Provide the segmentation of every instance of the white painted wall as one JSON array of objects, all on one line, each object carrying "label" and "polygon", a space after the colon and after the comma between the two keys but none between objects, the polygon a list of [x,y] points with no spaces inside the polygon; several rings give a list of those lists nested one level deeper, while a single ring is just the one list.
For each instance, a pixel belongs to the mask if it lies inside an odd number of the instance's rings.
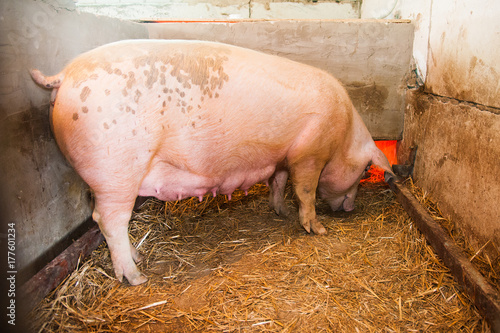
[{"label": "white painted wall", "polygon": [[361,9],[361,18],[393,18],[412,19],[415,25],[415,38],[413,48],[413,54],[419,74],[425,83],[427,91],[440,95],[494,107],[500,107],[500,62],[498,58],[500,51],[500,0],[483,0],[479,1],[457,0],[364,0]]},{"label": "white painted wall", "polygon": [[432,24],[429,42],[428,75],[426,83],[427,91],[435,94],[495,107],[500,108],[500,1],[494,0],[471,1],[465,0],[433,0],[431,19]]},{"label": "white painted wall", "polygon": [[359,18],[359,2],[355,1],[333,2],[285,2],[272,2],[268,0],[252,0],[250,7],[250,18],[255,19],[355,19]]},{"label": "white painted wall", "polygon": [[144,1],[132,0],[76,0],[75,4],[79,11],[123,19],[133,20],[156,19],[272,19],[354,19],[359,17],[360,0],[325,1],[311,2],[256,0],[148,0]]}]

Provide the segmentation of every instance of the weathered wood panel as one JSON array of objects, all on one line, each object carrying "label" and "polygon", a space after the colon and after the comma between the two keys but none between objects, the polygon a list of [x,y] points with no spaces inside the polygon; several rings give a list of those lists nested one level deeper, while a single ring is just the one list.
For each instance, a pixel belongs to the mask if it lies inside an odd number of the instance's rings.
[{"label": "weathered wood panel", "polygon": [[169,39],[196,39],[222,42],[249,48],[285,57],[323,69],[333,74],[345,85],[372,135],[376,139],[400,139],[402,134],[406,80],[412,52],[413,34],[413,26],[410,21],[398,20],[293,20],[262,21],[207,22],[190,22],[148,23],[150,38]]}]

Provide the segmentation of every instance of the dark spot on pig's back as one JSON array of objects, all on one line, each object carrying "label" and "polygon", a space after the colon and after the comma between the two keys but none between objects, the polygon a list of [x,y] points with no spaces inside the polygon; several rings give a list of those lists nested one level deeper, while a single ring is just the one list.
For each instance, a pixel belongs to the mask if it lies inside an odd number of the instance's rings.
[{"label": "dark spot on pig's back", "polygon": [[85,86],[82,90],[80,96],[81,101],[83,102],[87,101],[86,100],[90,94],[91,93],[91,89],[87,86]]},{"label": "dark spot on pig's back", "polygon": [[72,117],[74,121],[78,120],[78,117],[79,119],[78,113],[74,112],[76,113],[73,113],[73,117]]},{"label": "dark spot on pig's back", "polygon": [[106,63],[103,65],[103,69],[109,74],[112,74],[113,72],[113,71],[111,63]]},{"label": "dark spot on pig's back", "polygon": [[82,112],[84,113],[88,113],[88,108],[85,106],[82,107]]},{"label": "dark spot on pig's back", "polygon": [[131,89],[136,82],[134,72],[130,71],[129,74],[129,78],[127,82],[127,89]]},{"label": "dark spot on pig's back", "polygon": [[147,57],[145,56],[141,56],[143,57],[139,57],[134,60],[134,64],[135,68],[137,68],[145,66],[147,62]]},{"label": "dark spot on pig's back", "polygon": [[199,47],[191,50],[189,57],[182,53],[172,55],[168,61],[172,68],[170,75],[176,78],[179,83],[185,88],[191,88],[191,85],[199,86],[202,92],[207,88],[210,90],[221,89],[223,85],[229,78],[224,69],[224,64],[229,58],[221,53],[230,53],[229,49],[221,48],[209,48]]},{"label": "dark spot on pig's back", "polygon": [[154,63],[152,63],[149,69],[150,70],[144,70],[144,75],[146,78],[145,86],[149,89],[151,89],[153,85],[158,79],[159,74],[159,70],[156,68]]},{"label": "dark spot on pig's back", "polygon": [[140,98],[142,95],[142,94],[138,89],[135,91],[134,102],[137,103],[138,103]]}]

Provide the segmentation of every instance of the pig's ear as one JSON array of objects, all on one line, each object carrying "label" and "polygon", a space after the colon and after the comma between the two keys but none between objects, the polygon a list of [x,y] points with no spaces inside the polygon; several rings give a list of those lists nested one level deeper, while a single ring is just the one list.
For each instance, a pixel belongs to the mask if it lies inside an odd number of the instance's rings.
[{"label": "pig's ear", "polygon": [[391,177],[396,177],[387,158],[383,152],[375,146],[375,147],[372,148],[372,163],[378,166],[384,170],[385,171],[384,175],[386,183]]}]

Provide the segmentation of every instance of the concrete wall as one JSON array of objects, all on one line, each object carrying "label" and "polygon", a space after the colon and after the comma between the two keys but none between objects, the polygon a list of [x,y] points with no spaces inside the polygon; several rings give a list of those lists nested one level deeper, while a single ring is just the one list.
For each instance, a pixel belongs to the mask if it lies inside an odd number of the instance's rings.
[{"label": "concrete wall", "polygon": [[337,20],[282,20],[278,21],[246,21],[231,23],[181,23],[175,22],[160,24],[147,24],[150,32],[150,38],[173,39],[198,39],[224,42],[282,56],[326,70],[338,78],[346,87],[354,103],[364,120],[373,137],[377,139],[400,139],[403,128],[403,118],[406,81],[412,52],[413,26],[409,21]]},{"label": "concrete wall", "polygon": [[500,174],[500,115],[499,110],[450,98],[442,97],[419,91],[413,91],[408,94],[404,133],[399,153],[402,160],[406,159],[409,147],[419,145],[414,173],[417,184],[425,189],[438,203],[443,214],[452,218],[470,237],[470,241],[478,248],[488,241],[492,241],[487,249],[494,258],[500,254],[500,188],[498,178]]},{"label": "concrete wall", "polygon": [[31,80],[28,72],[29,68],[37,68],[47,74],[56,74],[74,56],[102,44],[126,38],[148,38],[147,30],[139,24],[106,18],[100,18],[90,14],[75,12],[73,2],[60,0],[50,3],[26,0],[9,0],[0,3],[0,145],[1,149],[0,162],[2,218],[3,233],[7,222],[16,224],[16,270],[23,272],[19,279],[31,274],[58,250],[53,248],[90,216],[89,193],[86,186],[63,158],[50,132],[48,110],[50,92],[39,87]]},{"label": "concrete wall", "polygon": [[124,19],[134,20],[155,19],[243,19],[247,18],[258,19],[342,19],[359,18],[361,0],[325,1],[312,2],[300,1],[248,0],[238,0],[234,1],[224,0],[187,0],[183,1],[175,0],[150,0],[144,1],[114,0],[77,0],[76,5],[80,11]]},{"label": "concrete wall", "polygon": [[408,93],[403,140],[399,152],[402,159],[406,158],[410,146],[419,145],[414,175],[417,182],[437,200],[443,212],[454,219],[479,247],[490,240],[490,244],[485,248],[494,256],[500,255],[500,191],[498,176],[500,172],[500,63],[497,58],[500,53],[500,2],[493,0],[477,2],[462,0],[426,0],[422,1],[400,0],[392,7],[394,0],[364,0],[362,11],[362,17],[372,17],[377,14],[377,8],[389,8],[388,18],[397,17],[413,19],[416,27],[414,47],[414,55],[421,80],[426,83],[420,91]]},{"label": "concrete wall", "polygon": [[427,73],[427,58],[429,42],[429,31],[431,23],[431,4],[433,0],[421,0],[417,1],[399,0],[364,0],[361,7],[360,16],[363,19],[411,19],[414,25],[413,59],[417,73],[419,77],[419,83],[424,84]]}]

